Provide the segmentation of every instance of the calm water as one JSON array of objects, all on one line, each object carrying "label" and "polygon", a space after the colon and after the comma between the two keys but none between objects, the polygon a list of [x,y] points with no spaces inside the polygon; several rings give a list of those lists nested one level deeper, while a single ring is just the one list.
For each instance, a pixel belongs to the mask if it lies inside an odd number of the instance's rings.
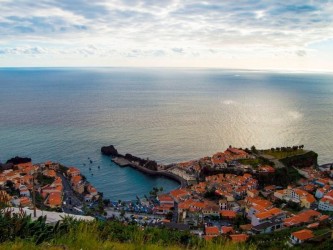
[{"label": "calm water", "polygon": [[[177,183],[167,179],[146,176],[130,168],[121,168],[111,163],[109,158],[100,155],[100,146],[114,144],[121,153],[129,152],[142,157],[148,157],[163,163],[169,163],[201,157],[224,149],[231,144],[238,147],[249,147],[254,144],[259,148],[302,144],[320,154],[319,163],[333,162],[333,75],[317,74],[291,74],[245,71],[234,71],[203,69],[137,69],[102,68],[98,69],[0,69],[0,157],[2,161],[16,155],[32,157],[34,162],[52,160],[79,167],[92,183],[110,199],[130,199],[146,194],[155,186],[162,186],[167,190],[177,187]],[[93,160],[92,169],[93,176],[90,175],[88,157]]]}]

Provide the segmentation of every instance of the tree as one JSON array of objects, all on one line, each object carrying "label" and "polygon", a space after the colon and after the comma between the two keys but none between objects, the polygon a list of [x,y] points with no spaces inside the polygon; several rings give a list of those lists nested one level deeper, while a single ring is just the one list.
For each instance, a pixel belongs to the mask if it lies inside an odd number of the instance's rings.
[{"label": "tree", "polygon": [[255,146],[253,145],[251,148],[252,153],[258,153],[258,152]]}]

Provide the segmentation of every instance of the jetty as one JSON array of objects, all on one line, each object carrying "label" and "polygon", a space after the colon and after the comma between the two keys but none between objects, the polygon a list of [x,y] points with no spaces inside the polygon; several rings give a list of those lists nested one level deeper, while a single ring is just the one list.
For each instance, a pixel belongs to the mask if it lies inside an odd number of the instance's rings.
[{"label": "jetty", "polygon": [[[108,154],[105,155],[111,156],[111,160],[116,164],[121,167],[131,167],[146,174],[154,176],[159,176],[168,178],[173,180],[179,183],[181,188],[187,187],[188,183],[185,179],[178,175],[174,173],[167,170],[158,170],[160,169],[155,170],[147,167],[145,166],[151,162],[152,161],[145,161],[144,165],[143,163],[142,165],[142,159],[131,155],[129,158],[128,154],[124,156],[124,155],[119,154],[114,147],[108,146],[112,148],[113,152],[117,152],[114,155]],[[102,147],[103,149],[108,148],[106,147]],[[103,151],[102,149],[102,153],[104,153]]]},{"label": "jetty", "polygon": [[118,165],[122,167],[129,166],[131,166],[132,163],[128,160],[122,157],[115,157],[111,159],[113,160],[112,161]]}]

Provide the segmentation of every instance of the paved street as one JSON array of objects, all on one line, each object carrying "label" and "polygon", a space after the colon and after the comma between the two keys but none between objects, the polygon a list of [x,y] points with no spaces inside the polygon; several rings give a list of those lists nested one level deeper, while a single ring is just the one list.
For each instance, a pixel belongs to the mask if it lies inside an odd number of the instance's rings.
[{"label": "paved street", "polygon": [[67,178],[65,178],[62,174],[58,173],[58,176],[61,177],[64,189],[63,191],[64,195],[63,202],[65,202],[62,207],[64,212],[66,213],[79,214],[83,214],[73,208],[75,207],[82,207],[83,204],[82,203],[74,192],[72,188],[70,183]]}]

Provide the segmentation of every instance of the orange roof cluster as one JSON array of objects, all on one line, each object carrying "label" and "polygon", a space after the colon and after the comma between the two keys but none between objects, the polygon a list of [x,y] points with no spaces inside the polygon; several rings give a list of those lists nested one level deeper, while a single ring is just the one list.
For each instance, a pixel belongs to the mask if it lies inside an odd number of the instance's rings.
[{"label": "orange roof cluster", "polygon": [[313,184],[308,184],[302,187],[305,191],[309,192],[313,192],[316,188],[317,187]]},{"label": "orange roof cluster", "polygon": [[272,208],[266,211],[255,214],[255,215],[257,218],[262,220],[263,219],[272,218],[270,217],[276,216],[280,214],[284,213],[284,211],[278,208],[274,207],[275,208]]},{"label": "orange roof cluster", "polygon": [[69,167],[67,171],[67,174],[71,175],[75,175],[80,174],[80,170],[78,168],[74,167]]},{"label": "orange roof cluster", "polygon": [[265,209],[270,209],[268,208],[272,207],[272,202],[269,201],[265,199],[259,198],[261,197],[257,197],[251,198],[253,197],[247,197],[245,200],[247,204],[251,206],[251,205],[254,206],[259,206]]},{"label": "orange roof cluster", "polygon": [[163,202],[161,203],[168,202],[174,202],[173,198],[169,195],[167,194],[161,194],[163,195],[158,195],[158,199],[160,203]]},{"label": "orange roof cluster", "polygon": [[189,195],[189,192],[185,189],[175,189],[177,190],[172,190],[170,193],[171,196],[176,199],[180,199],[184,197]]},{"label": "orange roof cluster", "polygon": [[302,241],[303,241],[313,238],[314,236],[312,231],[308,229],[304,229],[296,232],[293,232],[292,235],[296,238]]},{"label": "orange roof cluster", "polygon": [[289,226],[293,226],[298,225],[302,223],[310,223],[313,221],[314,221],[321,216],[321,213],[317,211],[313,210],[308,210],[304,212],[302,212],[294,216],[284,219],[284,225],[288,227]]},{"label": "orange roof cluster", "polygon": [[192,190],[198,193],[202,193],[201,194],[206,192],[207,183],[205,182],[201,182],[197,184],[192,186],[191,189]]}]

